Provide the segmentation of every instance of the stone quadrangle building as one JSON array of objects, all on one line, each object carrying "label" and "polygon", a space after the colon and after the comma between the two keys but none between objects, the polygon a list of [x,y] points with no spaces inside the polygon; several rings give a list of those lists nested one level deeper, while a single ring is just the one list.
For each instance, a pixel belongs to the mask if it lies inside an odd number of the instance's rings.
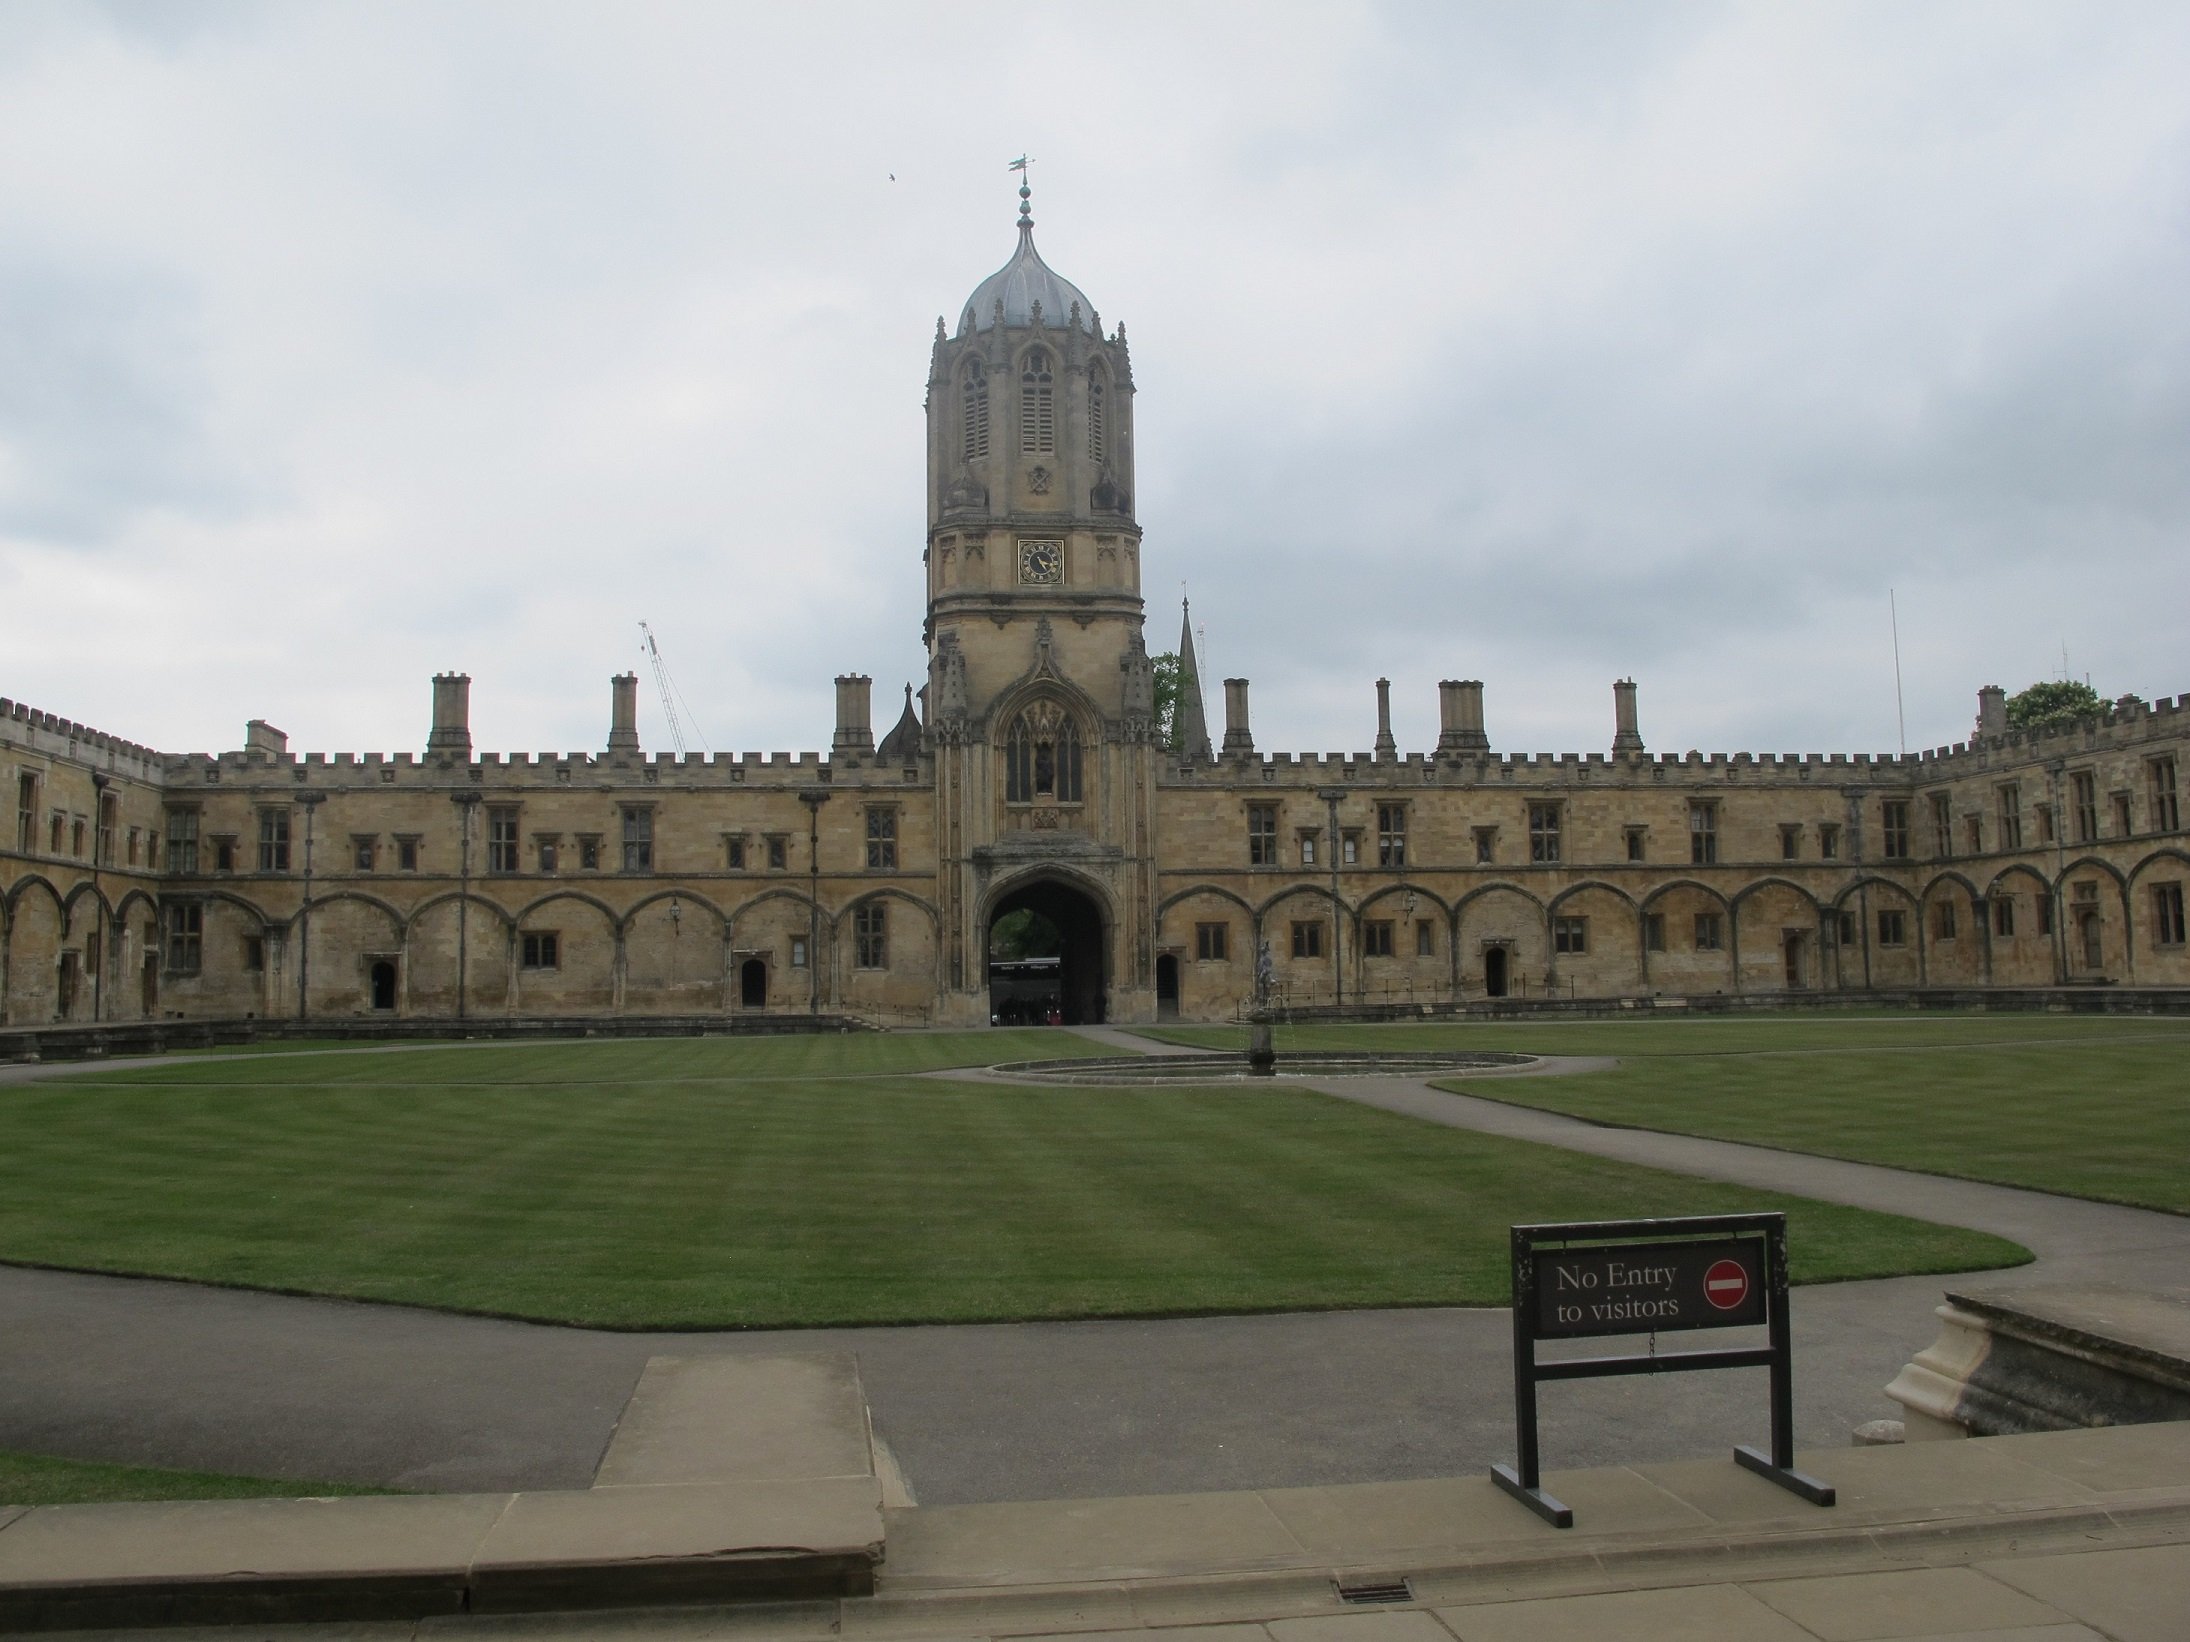
[{"label": "stone quadrangle building", "polygon": [[1175,728],[1159,736],[1134,499],[1134,390],[1126,337],[1038,257],[1024,203],[1016,252],[935,334],[928,380],[927,683],[877,745],[865,676],[841,676],[829,755],[645,756],[636,731],[637,678],[613,680],[608,740],[600,753],[500,757],[472,750],[466,676],[437,676],[424,754],[297,755],[261,720],[233,753],[171,756],[0,700],[0,1025],[183,1019],[702,1016],[823,1012],[892,1023],[989,1021],[991,930],[1006,913],[1032,908],[1058,932],[1055,1002],[1066,1021],[1228,1018],[1251,1001],[1265,945],[1273,999],[1291,1004],[2129,984],[2190,985],[2180,779],[2190,740],[2190,698],[2135,703],[2054,733],[2010,732],[2001,690],[1985,688],[1969,742],[1905,757],[1648,754],[1631,681],[1616,683],[1610,751],[1537,758],[1492,751],[1480,682],[1444,683],[1436,748],[1401,756],[1379,684],[1380,734],[1371,753],[1317,758],[1257,751],[1244,679],[1223,681],[1224,729],[1212,745],[1187,632]]}]

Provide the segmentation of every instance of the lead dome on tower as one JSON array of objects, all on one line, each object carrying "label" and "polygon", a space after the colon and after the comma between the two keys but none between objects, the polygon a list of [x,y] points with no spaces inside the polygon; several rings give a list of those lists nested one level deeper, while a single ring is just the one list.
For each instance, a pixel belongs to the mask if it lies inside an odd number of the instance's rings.
[{"label": "lead dome on tower", "polygon": [[1022,184],[1018,246],[1011,260],[977,286],[965,305],[957,332],[959,336],[996,327],[999,301],[1002,305],[1001,323],[1008,328],[1032,325],[1034,306],[1039,304],[1044,323],[1059,327],[1075,323],[1074,311],[1077,307],[1077,327],[1088,334],[1097,336],[1095,310],[1082,291],[1046,265],[1034,245],[1029,189]]}]

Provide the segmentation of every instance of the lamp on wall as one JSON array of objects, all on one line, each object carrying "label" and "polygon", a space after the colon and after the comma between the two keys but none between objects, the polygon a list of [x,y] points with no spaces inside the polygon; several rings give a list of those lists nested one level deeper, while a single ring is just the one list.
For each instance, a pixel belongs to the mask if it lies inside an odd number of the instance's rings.
[{"label": "lamp on wall", "polygon": [[669,915],[673,928],[673,938],[681,938],[681,907],[678,899],[673,894],[669,907]]}]

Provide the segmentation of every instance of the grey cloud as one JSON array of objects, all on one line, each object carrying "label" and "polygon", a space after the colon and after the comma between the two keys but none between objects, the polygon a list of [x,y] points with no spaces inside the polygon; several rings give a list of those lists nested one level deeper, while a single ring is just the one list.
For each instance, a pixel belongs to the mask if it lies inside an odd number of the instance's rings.
[{"label": "grey cloud", "polygon": [[180,284],[151,272],[119,273],[35,263],[17,258],[0,261],[0,447],[8,458],[0,471],[0,531],[86,548],[106,544],[129,521],[153,509],[177,509],[204,516],[233,517],[255,492],[250,476],[228,462],[205,426],[210,388],[196,331],[194,298]]}]

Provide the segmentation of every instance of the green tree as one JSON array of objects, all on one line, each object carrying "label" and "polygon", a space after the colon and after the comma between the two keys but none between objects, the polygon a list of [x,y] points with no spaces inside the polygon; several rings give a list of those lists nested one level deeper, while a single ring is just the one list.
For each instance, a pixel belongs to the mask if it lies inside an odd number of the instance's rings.
[{"label": "green tree", "polygon": [[1008,913],[996,920],[990,935],[990,953],[992,961],[1009,962],[1038,957],[1057,956],[1062,950],[1062,934],[1049,920],[1030,908],[1021,908]]},{"label": "green tree", "polygon": [[1170,744],[1180,693],[1180,656],[1175,652],[1166,652],[1153,657],[1155,720],[1158,742],[1166,747]]},{"label": "green tree", "polygon": [[2088,683],[2072,680],[2039,681],[2006,700],[2006,717],[2011,730],[2043,729],[2071,725],[2087,717],[2104,713],[2109,705]]}]

